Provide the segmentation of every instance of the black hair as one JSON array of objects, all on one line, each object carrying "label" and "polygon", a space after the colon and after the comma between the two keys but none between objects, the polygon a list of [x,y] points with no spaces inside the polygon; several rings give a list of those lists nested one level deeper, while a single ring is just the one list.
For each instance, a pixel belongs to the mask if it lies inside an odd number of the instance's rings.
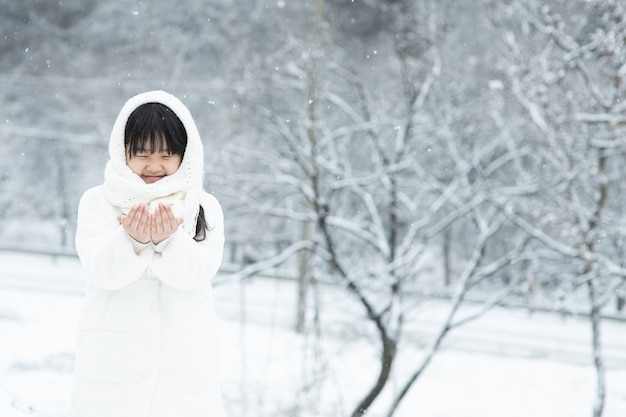
[{"label": "black hair", "polygon": [[[186,130],[182,122],[170,108],[160,103],[152,102],[140,105],[131,113],[126,123],[124,138],[127,158],[140,153],[153,153],[166,151],[170,154],[184,156],[188,138]],[[200,205],[196,226],[194,240],[201,241],[206,239],[208,228],[203,209]]]},{"label": "black hair", "polygon": [[125,133],[124,137],[127,156],[130,156],[145,152],[151,153],[167,151],[167,153],[181,155],[183,158],[187,142],[187,133],[183,124],[176,114],[168,107],[160,103],[145,103],[136,108],[130,115],[125,126]]}]

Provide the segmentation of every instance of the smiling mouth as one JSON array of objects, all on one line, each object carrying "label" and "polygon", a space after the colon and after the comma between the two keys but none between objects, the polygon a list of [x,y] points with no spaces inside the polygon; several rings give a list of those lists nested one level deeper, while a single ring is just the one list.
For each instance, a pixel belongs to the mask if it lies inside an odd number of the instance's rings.
[{"label": "smiling mouth", "polygon": [[145,175],[141,177],[143,178],[145,182],[150,183],[156,182],[157,181],[163,178],[163,176],[155,175]]}]

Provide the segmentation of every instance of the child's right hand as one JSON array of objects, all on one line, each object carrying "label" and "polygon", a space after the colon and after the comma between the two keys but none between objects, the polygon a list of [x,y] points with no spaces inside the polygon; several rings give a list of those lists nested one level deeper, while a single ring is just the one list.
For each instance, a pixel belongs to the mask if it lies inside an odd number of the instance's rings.
[{"label": "child's right hand", "polygon": [[143,244],[149,242],[151,238],[149,211],[148,206],[144,204],[139,204],[138,206],[134,206],[127,214],[118,216],[118,220],[126,232],[136,241]]}]

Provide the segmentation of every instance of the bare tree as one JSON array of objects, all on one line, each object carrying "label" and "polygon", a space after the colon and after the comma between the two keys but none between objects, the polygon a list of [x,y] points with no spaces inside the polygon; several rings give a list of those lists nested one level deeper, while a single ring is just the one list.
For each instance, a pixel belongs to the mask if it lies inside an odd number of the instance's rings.
[{"label": "bare tree", "polygon": [[[386,16],[391,43],[396,70],[382,74],[374,83],[345,55],[326,49],[323,59],[298,38],[288,38],[280,52],[270,58],[275,66],[267,73],[264,93],[248,103],[246,115],[255,122],[258,141],[254,149],[231,147],[232,155],[240,158],[241,172],[230,175],[246,190],[247,205],[262,218],[264,227],[275,231],[280,223],[292,224],[290,238],[299,242],[298,224],[314,224],[311,247],[315,249],[311,268],[314,280],[327,276],[344,286],[362,308],[367,323],[373,328],[380,351],[377,376],[351,412],[352,417],[364,415],[377,401],[392,375],[408,314],[418,305],[406,295],[412,291],[451,296],[448,312],[424,358],[394,396],[387,415],[392,415],[434,356],[449,332],[484,313],[520,286],[517,277],[501,286],[478,314],[466,316],[460,308],[470,292],[475,291],[525,256],[526,238],[511,236],[512,224],[491,201],[496,195],[504,201],[517,193],[528,193],[533,184],[510,184],[509,162],[517,160],[524,152],[508,148],[506,140],[476,139],[476,132],[468,131],[466,122],[480,113],[463,118],[463,109],[449,103],[448,94],[462,94],[442,87],[438,81],[443,71],[439,43],[445,34],[445,3],[419,1],[421,16],[413,2],[400,2],[379,8]],[[442,286],[443,279],[426,277],[418,265],[425,257],[439,250],[442,232],[454,224],[464,234],[451,252],[455,266],[449,286]],[[473,98],[477,107],[491,104],[490,92]],[[294,59],[290,51],[312,50],[302,59]],[[416,24],[418,15],[432,23],[428,25]]]},{"label": "bare tree", "polygon": [[620,167],[624,164],[623,137],[624,106],[621,100],[624,90],[622,79],[626,62],[625,31],[623,21],[625,10],[619,2],[543,2],[519,0],[506,4],[493,4],[496,12],[495,24],[499,27],[509,62],[508,71],[511,92],[527,114],[539,138],[535,144],[537,151],[554,177],[545,184],[551,200],[543,198],[544,208],[540,210],[527,199],[525,208],[517,203],[507,207],[518,216],[517,223],[561,256],[561,261],[575,264],[561,278],[571,289],[586,288],[592,336],[593,356],[597,377],[597,388],[593,416],[600,417],[603,412],[606,387],[601,338],[601,310],[619,287],[624,285],[624,275],[621,266],[621,241],[623,237],[620,218],[624,188],[624,177]]}]

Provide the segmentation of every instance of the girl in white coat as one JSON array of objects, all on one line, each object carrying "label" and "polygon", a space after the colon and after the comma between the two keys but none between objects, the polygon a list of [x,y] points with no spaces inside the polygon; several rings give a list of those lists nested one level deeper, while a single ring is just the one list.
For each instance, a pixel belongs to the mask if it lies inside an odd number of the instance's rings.
[{"label": "girl in white coat", "polygon": [[213,305],[211,282],[221,263],[224,241],[223,214],[217,199],[203,191],[203,147],[195,124],[187,108],[176,97],[161,91],[153,91],[135,96],[124,105],[113,127],[109,145],[110,159],[106,166],[104,183],[85,192],[80,201],[77,222],[76,247],[87,278],[85,306],[80,320],[71,405],[73,417],[223,417],[219,380],[217,324]]}]

